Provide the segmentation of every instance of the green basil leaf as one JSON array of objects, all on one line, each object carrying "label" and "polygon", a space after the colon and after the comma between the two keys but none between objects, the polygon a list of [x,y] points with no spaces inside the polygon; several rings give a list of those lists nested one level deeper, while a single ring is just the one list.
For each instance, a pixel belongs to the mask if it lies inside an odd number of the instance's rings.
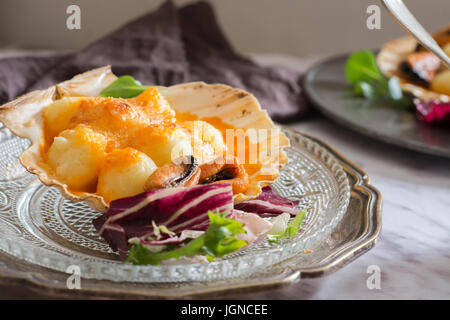
[{"label": "green basil leaf", "polygon": [[370,51],[365,50],[361,50],[354,53],[348,58],[345,69],[346,77],[349,82],[354,85],[359,82],[363,81],[369,83],[373,81],[377,81],[383,79],[384,77],[379,70],[377,66],[376,61],[374,54]]},{"label": "green basil leaf", "polygon": [[154,86],[142,85],[139,81],[135,80],[132,76],[126,75],[120,77],[103,90],[100,94],[103,97],[123,98],[127,99],[128,98],[132,98],[137,96],[146,90],[151,87],[156,87],[161,91],[166,87],[158,86]]}]

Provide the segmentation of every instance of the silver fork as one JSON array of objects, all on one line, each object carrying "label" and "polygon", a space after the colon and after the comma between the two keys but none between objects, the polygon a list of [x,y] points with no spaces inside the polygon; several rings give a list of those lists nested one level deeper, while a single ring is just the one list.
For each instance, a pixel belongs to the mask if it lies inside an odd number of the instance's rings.
[{"label": "silver fork", "polygon": [[426,30],[422,26],[416,19],[403,2],[402,0],[382,0],[383,4],[395,19],[401,25],[413,36],[426,48],[432,52],[443,61],[447,68],[450,68],[450,59]]}]

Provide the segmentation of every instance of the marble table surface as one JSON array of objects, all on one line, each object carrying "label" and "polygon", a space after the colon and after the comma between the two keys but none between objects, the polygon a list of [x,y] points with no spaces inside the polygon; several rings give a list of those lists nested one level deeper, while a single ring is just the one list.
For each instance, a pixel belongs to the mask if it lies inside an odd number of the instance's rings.
[{"label": "marble table surface", "polygon": [[[297,283],[276,290],[259,293],[231,296],[237,299],[450,299],[450,160],[426,155],[388,145],[357,134],[319,115],[289,126],[320,138],[330,144],[342,154],[365,170],[371,178],[371,182],[381,193],[383,198],[382,227],[381,239],[373,249],[338,271],[322,278],[303,279]],[[262,64],[277,64],[303,71],[322,57],[297,58],[278,55],[250,55]],[[24,288],[16,287],[0,288],[0,298],[46,298]],[[367,282],[369,276],[368,269],[375,265],[379,268],[381,276],[379,288],[368,289]],[[3,56],[12,54],[7,52]]]}]

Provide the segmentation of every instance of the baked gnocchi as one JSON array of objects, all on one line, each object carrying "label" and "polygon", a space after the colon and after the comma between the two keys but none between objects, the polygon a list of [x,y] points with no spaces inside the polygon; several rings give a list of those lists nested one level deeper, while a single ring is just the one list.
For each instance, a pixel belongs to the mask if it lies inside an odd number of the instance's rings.
[{"label": "baked gnocchi", "polygon": [[126,148],[122,149],[116,149],[106,155],[103,161],[100,171],[98,179],[97,193],[102,195],[107,202],[120,198],[136,195],[144,191],[144,184],[148,178],[157,168],[152,159],[145,154],[133,148]]},{"label": "baked gnocchi", "polygon": [[48,163],[53,170],[56,176],[67,184],[72,190],[81,191],[95,191],[98,174],[104,157],[107,144],[107,138],[103,135],[85,126],[80,125],[72,129],[65,130],[55,137],[48,151],[47,158]]},{"label": "baked gnocchi", "polygon": [[209,123],[202,121],[177,121],[175,113],[155,88],[151,88],[135,98],[129,99],[120,99],[96,97],[92,98],[69,98],[58,100],[45,108],[44,115],[46,141],[49,145],[47,158],[57,177],[63,181],[73,190],[78,191],[95,192],[104,198],[107,203],[116,199],[133,195],[143,192],[145,181],[156,169],[181,157],[194,155],[200,164],[208,162],[225,153],[226,149],[221,132]]}]

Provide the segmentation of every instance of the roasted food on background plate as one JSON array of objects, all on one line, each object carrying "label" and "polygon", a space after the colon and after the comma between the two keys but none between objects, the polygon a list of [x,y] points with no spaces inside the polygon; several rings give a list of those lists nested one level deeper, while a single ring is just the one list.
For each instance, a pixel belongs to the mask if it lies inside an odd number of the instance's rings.
[{"label": "roasted food on background plate", "polygon": [[[385,102],[379,105],[389,106],[400,111],[411,111],[415,113],[418,120],[431,125],[441,125],[448,126],[450,122],[450,71],[438,57],[424,48],[411,36],[386,42],[376,56],[371,50],[360,50],[355,52],[347,59],[345,71],[347,80],[353,87],[353,93],[357,96],[361,96],[370,100],[378,99]],[[449,56],[450,54],[450,25],[433,35],[437,42]]]},{"label": "roasted food on background plate", "polygon": [[[390,41],[384,44],[377,56],[377,63],[382,73],[389,77],[395,76],[400,79],[402,88],[406,91],[410,92],[422,100],[434,99],[438,99],[443,102],[450,102],[450,70],[441,63],[440,59],[430,52],[417,42],[418,41],[410,36]],[[450,56],[450,24],[434,34],[433,37],[446,54]]]}]

